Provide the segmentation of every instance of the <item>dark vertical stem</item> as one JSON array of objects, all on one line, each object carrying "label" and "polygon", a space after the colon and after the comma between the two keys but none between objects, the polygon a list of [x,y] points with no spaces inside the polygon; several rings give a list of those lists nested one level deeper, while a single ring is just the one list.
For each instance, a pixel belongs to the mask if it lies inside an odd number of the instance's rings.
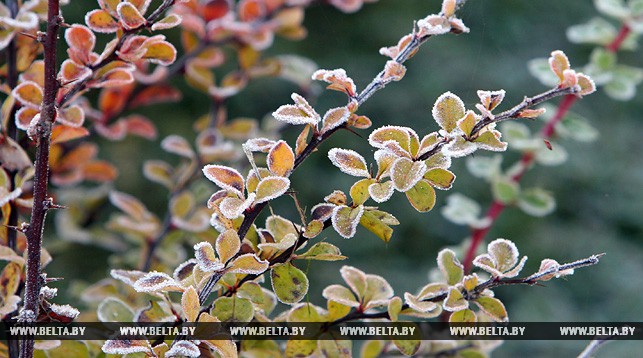
[{"label": "dark vertical stem", "polygon": [[[61,19],[59,15],[59,0],[49,0],[46,35],[44,41],[44,60],[45,64],[43,101],[36,136],[37,145],[35,163],[34,188],[34,199],[29,227],[27,231],[27,257],[26,282],[24,298],[24,306],[20,316],[21,320],[25,322],[34,322],[38,315],[39,305],[40,277],[40,264],[43,232],[46,214],[51,204],[47,196],[48,182],[48,165],[51,133],[51,129],[56,116],[55,104],[58,87],[56,57],[56,47]],[[20,356],[24,358],[33,357],[34,349],[34,339],[26,339],[22,342]]]},{"label": "dark vertical stem", "polygon": [[[7,85],[12,89],[16,87],[18,78],[17,59],[17,48],[15,38],[8,44],[6,51],[7,73]],[[15,141],[18,141],[18,131],[13,120],[16,110],[15,104],[9,114],[9,119],[7,123],[7,135]],[[7,226],[18,227],[18,215],[17,206],[13,200],[10,204],[10,211]],[[10,340],[7,345],[8,351],[9,358],[17,358],[19,354],[19,342],[15,340]],[[17,230],[7,230],[7,246],[15,251],[17,244]],[[7,0],[6,4],[10,11],[11,17],[15,18],[19,10],[17,0]],[[9,192],[15,189],[14,185],[15,171],[9,171],[10,182]]]}]

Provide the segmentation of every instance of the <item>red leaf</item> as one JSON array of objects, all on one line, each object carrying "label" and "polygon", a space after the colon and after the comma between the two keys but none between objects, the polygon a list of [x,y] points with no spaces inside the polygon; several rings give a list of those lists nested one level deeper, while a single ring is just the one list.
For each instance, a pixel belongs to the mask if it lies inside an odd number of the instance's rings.
[{"label": "red leaf", "polygon": [[131,102],[130,107],[131,108],[150,105],[154,104],[161,103],[175,102],[181,100],[181,93],[173,87],[168,85],[153,85],[146,88],[137,95],[134,98]]}]

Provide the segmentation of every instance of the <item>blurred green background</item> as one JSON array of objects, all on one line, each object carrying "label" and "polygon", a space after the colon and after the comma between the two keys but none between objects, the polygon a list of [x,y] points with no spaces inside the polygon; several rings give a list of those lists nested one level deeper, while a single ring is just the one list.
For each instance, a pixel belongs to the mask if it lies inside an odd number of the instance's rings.
[{"label": "blurred green background", "polygon": [[[546,287],[502,287],[495,292],[507,305],[511,321],[643,321],[643,233],[643,151],[642,130],[643,98],[640,93],[630,102],[615,102],[600,92],[576,104],[572,110],[590,119],[602,135],[593,143],[563,142],[571,158],[560,167],[538,167],[523,178],[524,186],[540,185],[556,195],[557,211],[544,218],[533,218],[516,209],[506,209],[487,239],[502,237],[515,241],[521,253],[530,257],[524,272],[534,272],[544,257],[566,262],[603,252],[607,254],[598,266],[583,269],[566,279],[547,282]],[[572,44],[565,37],[566,28],[598,15],[591,1],[527,0],[469,1],[459,15],[472,32],[461,36],[446,35],[431,39],[407,65],[408,73],[402,82],[391,84],[365,104],[359,112],[372,118],[375,127],[386,124],[410,126],[422,135],[438,128],[429,113],[436,98],[446,90],[458,94],[469,107],[477,102],[477,89],[506,89],[505,107],[519,102],[524,95],[533,95],[546,89],[528,73],[526,62],[537,57],[547,57],[552,50],[561,49],[568,55],[574,68],[586,64],[592,47]],[[344,263],[387,278],[399,296],[416,290],[428,282],[428,272],[436,266],[435,258],[440,247],[459,245],[468,235],[467,228],[448,223],[439,212],[448,193],[439,192],[435,211],[419,215],[399,193],[381,207],[397,216],[402,222],[388,245],[362,228],[350,242],[327,230],[323,236],[351,258],[341,263],[314,262],[307,268],[311,279],[310,300],[318,303],[325,285],[342,282],[338,270]],[[396,44],[399,38],[410,31],[413,21],[439,10],[439,1],[419,0],[381,0],[352,15],[343,14],[331,7],[314,7],[306,12],[307,39],[296,43],[278,38],[267,55],[291,53],[311,58],[323,69],[344,68],[362,89],[381,69],[387,59],[377,54],[380,47]],[[360,137],[343,131],[321,147],[292,177],[301,202],[310,207],[334,189],[349,190],[352,178],[337,171],[324,154],[334,146],[357,150],[372,159],[364,131]],[[130,137],[122,142],[103,146],[100,156],[117,164],[122,174],[115,188],[136,195],[162,217],[166,203],[166,192],[159,186],[150,184],[141,175],[142,160],[166,157],[156,143]],[[67,243],[52,246],[54,261],[48,270],[50,276],[66,276],[66,284],[78,280],[92,283],[108,275],[107,252],[94,247]],[[182,104],[160,105],[146,112],[159,126],[159,140],[174,132],[193,139],[192,122],[208,111],[208,99],[176,80],[176,84],[185,89]],[[260,117],[289,102],[294,86],[276,79],[258,80],[230,102],[229,117]],[[506,342],[493,356],[576,357],[588,342],[574,341],[540,342]],[[469,175],[462,160],[454,160],[453,170],[458,176],[452,192],[461,192],[486,206],[492,201],[488,185]],[[631,357],[643,351],[642,342],[615,342],[600,349],[599,357]],[[74,1],[64,10],[67,23],[82,22],[81,11],[97,7],[93,1]],[[343,94],[324,92],[315,105],[319,113],[344,103]],[[289,199],[280,199],[273,208],[293,220],[297,218]],[[641,50],[622,54],[618,60],[626,64],[643,66]],[[504,164],[520,158],[516,152],[506,152]],[[289,131],[284,134],[292,144],[296,131]],[[527,123],[534,132],[541,122]]]}]

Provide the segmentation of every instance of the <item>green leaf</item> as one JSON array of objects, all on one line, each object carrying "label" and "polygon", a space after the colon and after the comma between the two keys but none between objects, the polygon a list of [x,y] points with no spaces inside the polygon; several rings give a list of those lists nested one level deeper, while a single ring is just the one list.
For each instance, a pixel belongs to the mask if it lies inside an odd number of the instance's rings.
[{"label": "green leaf", "polygon": [[323,293],[323,297],[328,300],[336,302],[349,307],[359,307],[360,303],[352,292],[347,288],[343,286],[339,285],[330,285],[324,289]]},{"label": "green leaf", "polygon": [[504,204],[510,204],[517,200],[520,193],[520,188],[518,183],[514,181],[509,178],[504,177],[500,177],[495,179],[492,183],[492,190],[494,198]]},{"label": "green leaf", "polygon": [[454,285],[460,282],[464,275],[464,270],[462,264],[458,260],[456,256],[455,252],[449,249],[444,249],[439,252],[437,260],[438,267],[443,274],[447,281],[448,285]]},{"label": "green leaf", "polygon": [[472,323],[477,322],[477,318],[476,314],[472,311],[468,309],[464,309],[464,310],[457,311],[452,313],[449,318],[449,322],[454,323]]},{"label": "green leaf", "polygon": [[388,306],[387,311],[392,322],[396,322],[398,320],[398,316],[400,313],[402,309],[403,302],[401,298],[396,296],[392,298],[389,302]]},{"label": "green leaf", "polygon": [[312,355],[317,349],[318,344],[316,340],[289,340],[286,344],[285,352],[285,356],[289,358],[292,357],[307,357]]},{"label": "green leaf", "polygon": [[321,322],[322,320],[316,307],[309,303],[304,303],[298,305],[289,312],[287,320],[289,322]]},{"label": "green leaf", "polygon": [[569,112],[556,126],[555,130],[556,134],[562,137],[570,138],[577,141],[584,142],[591,142],[597,139],[599,135],[599,131],[590,124],[589,120],[575,113]]},{"label": "green leaf", "polygon": [[290,263],[287,263],[282,265],[274,267],[271,271],[272,288],[280,302],[288,304],[293,304],[301,301],[308,291],[309,283],[307,276],[300,270]]},{"label": "green leaf", "polygon": [[352,340],[343,340],[339,337],[326,337],[322,336],[322,338],[319,342],[319,347],[321,356],[328,358],[352,358]]},{"label": "green leaf", "polygon": [[411,356],[413,355],[419,350],[421,342],[420,340],[406,340],[408,339],[402,340],[395,339],[391,341],[394,343],[394,344],[404,355]]},{"label": "green leaf", "polygon": [[592,52],[590,56],[590,63],[598,69],[602,71],[610,71],[616,66],[617,62],[617,57],[616,53],[609,51],[602,47],[596,47]]},{"label": "green leaf", "polygon": [[526,213],[533,216],[540,217],[547,215],[554,211],[556,207],[556,203],[554,197],[548,192],[540,188],[532,188],[523,190],[518,200],[518,206]]},{"label": "green leaf", "polygon": [[630,10],[623,0],[595,0],[594,3],[595,6],[598,11],[606,15],[620,20],[624,20],[630,16]]},{"label": "green leaf", "polygon": [[369,191],[369,186],[374,183],[376,183],[376,179],[362,179],[353,184],[350,190],[349,194],[353,201],[354,205],[361,205],[368,200],[370,196]]},{"label": "green leaf", "polygon": [[558,83],[558,78],[551,70],[549,64],[548,59],[544,58],[536,58],[538,59],[533,59],[528,62],[528,69],[532,76],[536,78],[542,84],[548,87],[555,87]]},{"label": "green leaf", "polygon": [[468,308],[469,304],[467,300],[463,296],[459,289],[455,287],[451,287],[448,293],[447,298],[444,300],[443,305],[444,309],[448,311],[453,312],[461,310]]},{"label": "green leaf", "polygon": [[507,143],[500,141],[501,133],[495,130],[493,131],[489,131],[485,132],[480,135],[473,141],[477,144],[478,148],[490,151],[505,151],[507,147]]},{"label": "green leaf", "polygon": [[502,162],[502,155],[498,154],[493,156],[471,156],[466,159],[466,166],[469,172],[474,176],[483,179],[490,180],[494,177],[500,173],[501,166]]},{"label": "green leaf", "polygon": [[446,92],[437,99],[432,110],[432,114],[437,123],[447,132],[452,132],[456,127],[457,123],[465,114],[465,107],[463,101],[456,95],[450,92]]},{"label": "green leaf", "polygon": [[508,316],[505,307],[501,301],[495,298],[482,296],[478,298],[474,301],[479,307],[482,310],[494,320],[498,322],[508,322]]},{"label": "green leaf", "polygon": [[97,314],[99,321],[104,322],[129,322],[133,321],[134,315],[133,309],[128,305],[124,302],[117,298],[109,297],[100,303],[97,310]]},{"label": "green leaf", "polygon": [[584,24],[576,25],[569,27],[566,33],[569,40],[574,43],[579,43],[599,45],[605,45],[611,42],[617,33],[617,30],[611,23],[604,19],[599,17],[595,17]]},{"label": "green leaf", "polygon": [[211,314],[223,322],[250,322],[254,317],[254,308],[251,301],[249,299],[234,296],[230,297],[220,297],[214,302],[214,306],[211,312]]},{"label": "green leaf", "polygon": [[393,233],[393,229],[378,218],[377,214],[376,214],[371,211],[365,211],[360,220],[360,225],[361,225],[384,241],[385,242],[389,242],[391,238]]},{"label": "green leaf", "polygon": [[385,345],[383,341],[379,340],[369,340],[363,344],[360,353],[360,358],[376,358],[380,356],[383,351]]},{"label": "green leaf", "polygon": [[412,206],[419,212],[426,212],[430,211],[434,207],[436,199],[436,194],[434,189],[428,182],[424,180],[420,180],[417,184],[405,193],[407,198]]},{"label": "green leaf", "polygon": [[334,245],[326,242],[318,242],[302,255],[298,255],[297,259],[304,259],[326,261],[334,261],[343,260],[348,257],[341,255],[340,249]]},{"label": "green leaf", "polygon": [[455,174],[448,170],[440,168],[435,168],[425,172],[424,179],[428,181],[430,184],[439,189],[446,190],[450,189],[456,177]]},{"label": "green leaf", "polygon": [[57,348],[45,351],[46,356],[49,358],[70,358],[68,357],[81,358],[90,357],[89,351],[87,346],[84,342],[76,340],[61,340],[60,344]]},{"label": "green leaf", "polygon": [[478,203],[471,199],[459,193],[455,193],[446,197],[447,204],[441,210],[442,215],[448,220],[459,225],[472,225],[480,221],[479,217],[481,213],[481,209]]}]

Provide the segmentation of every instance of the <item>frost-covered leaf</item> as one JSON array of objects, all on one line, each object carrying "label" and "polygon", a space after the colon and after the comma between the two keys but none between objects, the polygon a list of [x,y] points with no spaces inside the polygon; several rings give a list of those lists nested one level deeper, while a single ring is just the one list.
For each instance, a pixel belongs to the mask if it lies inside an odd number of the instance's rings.
[{"label": "frost-covered leaf", "polygon": [[596,45],[606,45],[616,37],[617,29],[608,21],[601,17],[594,17],[585,23],[569,27],[566,32],[567,38],[574,43],[584,43]]},{"label": "frost-covered leaf", "polygon": [[273,113],[273,117],[279,120],[293,125],[310,124],[314,126],[320,121],[321,117],[303,97],[293,92],[292,98],[296,105],[284,105],[280,107]]},{"label": "frost-covered leaf", "polygon": [[241,196],[243,196],[244,184],[244,179],[238,171],[229,167],[218,165],[206,165],[203,169],[204,175],[222,189],[231,190]]},{"label": "frost-covered leaf", "polygon": [[407,192],[420,181],[427,170],[426,164],[422,161],[413,161],[407,158],[398,158],[393,164],[391,168],[391,178],[395,189],[402,192]]},{"label": "frost-covered leaf", "polygon": [[448,132],[452,132],[456,127],[458,122],[465,114],[465,108],[464,104],[460,98],[451,92],[446,92],[437,99],[432,110],[433,117],[440,126],[443,129]]},{"label": "frost-covered leaf", "polygon": [[503,239],[496,239],[488,244],[487,251],[494,261],[496,268],[502,272],[504,272],[514,267],[518,262],[519,253],[517,248],[515,244],[509,240]]},{"label": "frost-covered leaf", "polygon": [[351,289],[357,296],[359,298],[363,297],[367,284],[367,279],[366,274],[362,271],[354,267],[345,265],[340,269],[340,273],[345,282],[348,284]]},{"label": "frost-covered leaf", "polygon": [[417,353],[420,348],[422,341],[415,339],[393,339],[392,341],[398,350],[403,354],[407,356],[412,356]]},{"label": "frost-covered leaf", "polygon": [[464,275],[464,270],[462,264],[458,260],[456,256],[455,252],[449,249],[444,249],[439,252],[437,259],[437,263],[439,268],[446,280],[449,285],[454,285],[460,282]]},{"label": "frost-covered leaf", "polygon": [[348,96],[353,97],[356,95],[356,87],[353,81],[346,73],[344,69],[327,70],[321,69],[312,74],[312,79],[324,81],[330,84],[326,87],[329,89],[338,91],[346,93]]},{"label": "frost-covered leaf", "polygon": [[220,234],[216,240],[215,247],[216,245],[216,251],[221,262],[226,262],[239,252],[240,248],[240,239],[235,230],[227,230]]},{"label": "frost-covered leaf", "polygon": [[102,9],[97,9],[87,13],[85,16],[85,22],[90,29],[96,32],[101,33],[111,33],[115,32],[119,29],[118,22],[106,11]]},{"label": "frost-covered leaf", "polygon": [[582,73],[577,73],[577,81],[578,85],[580,88],[580,90],[578,94],[579,96],[583,96],[588,95],[596,91],[596,85],[592,78]]},{"label": "frost-covered leaf", "polygon": [[141,26],[146,23],[146,20],[135,6],[128,2],[121,2],[117,7],[117,12],[120,18],[122,25],[128,30],[137,28]]},{"label": "frost-covered leaf", "polygon": [[405,193],[408,201],[418,212],[427,212],[433,209],[436,201],[436,195],[435,191],[431,185],[425,180],[420,180],[419,182]]},{"label": "frost-covered leaf", "polygon": [[366,274],[366,288],[362,296],[362,302],[366,309],[379,306],[387,305],[389,300],[395,294],[390,284],[381,276],[372,274]]},{"label": "frost-covered leaf", "polygon": [[370,340],[365,342],[362,346],[360,353],[360,357],[365,358],[375,358],[380,357],[383,351],[385,346],[385,342],[380,340]]},{"label": "frost-covered leaf", "polygon": [[294,266],[290,263],[286,263],[272,268],[271,275],[272,288],[280,302],[288,304],[293,304],[299,302],[304,298],[308,291],[309,282],[307,277],[304,272]]},{"label": "frost-covered leaf", "polygon": [[322,334],[321,338],[318,342],[318,348],[320,353],[323,357],[334,358],[352,358],[352,340],[342,339],[339,335],[327,334],[326,335]]},{"label": "frost-covered leaf", "polygon": [[311,219],[321,221],[323,222],[329,219],[332,215],[334,209],[335,209],[336,205],[332,204],[320,203],[322,204],[315,205],[311,210]]},{"label": "frost-covered leaf", "polygon": [[533,59],[528,62],[528,69],[532,76],[539,80],[540,83],[546,86],[551,87],[558,85],[558,79],[557,75],[552,72],[547,58],[537,58],[537,59]]},{"label": "frost-covered leaf", "polygon": [[136,281],[133,286],[136,291],[141,292],[175,291],[183,291],[183,287],[171,277],[165,273],[153,271],[147,274],[141,278]]},{"label": "frost-covered leaf", "polygon": [[181,24],[181,20],[182,20],[180,16],[176,14],[170,14],[161,20],[154,23],[151,28],[152,30],[153,31],[169,29],[177,26]]},{"label": "frost-covered leaf", "polygon": [[242,216],[246,209],[248,209],[253,203],[256,197],[255,193],[251,193],[245,201],[241,199],[233,197],[226,197],[222,199],[218,207],[222,215],[227,218],[232,220]]},{"label": "frost-covered leaf", "polygon": [[195,154],[190,145],[183,137],[176,135],[170,135],[161,142],[161,146],[165,151],[185,157],[189,159],[195,157]]},{"label": "frost-covered leaf", "polygon": [[294,165],[295,157],[292,148],[284,141],[279,141],[271,149],[268,154],[267,161],[268,167],[272,173],[278,176],[287,177],[293,169]]},{"label": "frost-covered leaf", "polygon": [[474,301],[482,311],[483,311],[496,322],[508,322],[508,315],[506,309],[504,305],[501,301],[496,298],[490,297],[482,296],[474,300]]},{"label": "frost-covered leaf", "polygon": [[360,304],[353,293],[347,288],[343,286],[339,285],[332,285],[325,288],[322,294],[324,298],[340,303],[343,305],[351,307],[359,307]]},{"label": "frost-covered leaf", "polygon": [[370,173],[368,171],[365,159],[358,153],[352,150],[333,148],[328,152],[328,156],[332,163],[343,172],[350,175],[360,177],[370,177]]},{"label": "frost-covered leaf", "polygon": [[487,131],[479,135],[474,141],[478,148],[480,149],[499,152],[500,151],[505,151],[507,148],[507,143],[500,141],[502,134],[498,131],[493,130],[491,131]]},{"label": "frost-covered leaf", "polygon": [[343,260],[348,257],[341,255],[340,249],[334,245],[326,242],[319,242],[315,244],[303,254],[297,256],[297,258],[326,261],[334,261]]},{"label": "frost-covered leaf", "polygon": [[269,262],[264,260],[259,259],[256,254],[245,254],[240,256],[233,260],[229,267],[226,271],[231,273],[250,274],[260,274],[266,271],[269,266]]},{"label": "frost-covered leaf", "polygon": [[198,346],[194,343],[190,341],[184,340],[179,340],[172,343],[171,348],[165,353],[164,357],[200,357],[201,353]]},{"label": "frost-covered leaf", "polygon": [[198,265],[200,269],[206,272],[212,272],[216,271],[221,270],[224,266],[216,256],[214,249],[210,243],[204,241],[194,245],[195,255]]},{"label": "frost-covered leaf", "polygon": [[352,208],[347,206],[337,206],[333,211],[331,219],[333,227],[341,236],[347,239],[352,238],[355,234],[357,226],[359,223],[364,211],[364,207],[361,205],[356,208]]},{"label": "frost-covered leaf", "polygon": [[19,84],[12,92],[13,97],[20,102],[23,106],[27,106],[32,108],[39,109],[43,99],[43,91],[42,87],[38,84],[34,82],[30,81],[26,81]]},{"label": "frost-covered leaf", "polygon": [[385,66],[383,80],[386,81],[399,81],[403,78],[406,73],[406,67],[400,63],[392,60],[388,60]]},{"label": "frost-covered leaf", "polygon": [[413,131],[409,128],[396,126],[384,126],[373,131],[369,136],[369,144],[376,148],[383,149],[387,149],[387,144],[391,141],[395,142],[403,152],[408,152],[410,149],[411,135],[409,133]]},{"label": "frost-covered leaf", "polygon": [[256,193],[255,203],[261,203],[272,200],[282,195],[287,191],[290,186],[290,181],[288,178],[277,176],[269,176],[261,180],[257,186],[255,193]]},{"label": "frost-covered leaf", "polygon": [[547,215],[554,211],[556,207],[556,203],[554,197],[548,192],[540,188],[531,188],[522,191],[520,196],[518,199],[518,206],[526,213],[530,215],[539,217]]},{"label": "frost-covered leaf", "polygon": [[115,354],[120,355],[140,353],[146,353],[151,352],[151,346],[147,340],[107,340],[103,345],[101,349],[104,353],[109,354]]},{"label": "frost-covered leaf", "polygon": [[322,123],[322,127],[321,132],[322,134],[334,129],[342,125],[347,122],[351,114],[349,110],[345,107],[336,107],[338,108],[333,108],[327,111],[323,118]]},{"label": "frost-covered leaf", "polygon": [[558,50],[552,52],[548,60],[551,70],[556,74],[559,79],[559,82],[562,83],[565,79],[564,71],[570,69],[570,63],[567,57],[564,52]]},{"label": "frost-covered leaf", "polygon": [[233,296],[231,297],[219,297],[214,303],[214,307],[211,313],[221,321],[224,322],[250,322],[254,316],[254,309],[251,301],[248,299]]},{"label": "frost-covered leaf", "polygon": [[195,322],[199,314],[201,308],[199,299],[198,294],[194,287],[190,286],[183,293],[181,301],[181,305],[184,315],[188,322]]},{"label": "frost-covered leaf", "polygon": [[447,296],[443,303],[443,308],[447,311],[454,312],[469,308],[469,302],[465,299],[460,291],[457,287],[451,287],[448,292]]},{"label": "frost-covered leaf", "polygon": [[375,201],[379,203],[385,202],[389,200],[393,194],[395,189],[392,181],[388,181],[381,183],[377,182],[372,184],[368,187],[369,196]]}]

